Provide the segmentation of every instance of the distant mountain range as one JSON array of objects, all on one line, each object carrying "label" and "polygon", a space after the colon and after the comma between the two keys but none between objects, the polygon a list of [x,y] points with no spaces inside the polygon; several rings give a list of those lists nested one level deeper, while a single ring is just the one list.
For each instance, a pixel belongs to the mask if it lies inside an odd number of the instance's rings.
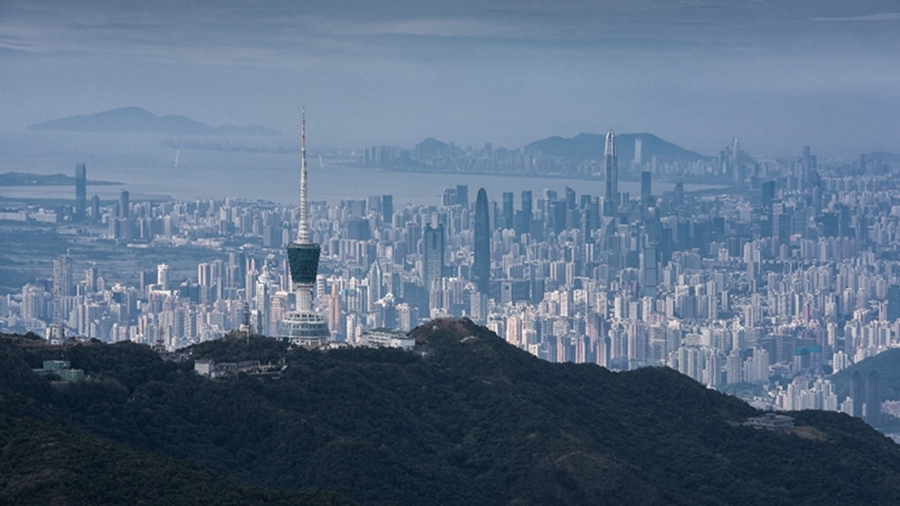
[{"label": "distant mountain range", "polygon": [[241,126],[227,125],[214,127],[180,115],[157,116],[139,107],[125,107],[88,115],[78,115],[49,121],[29,126],[30,130],[79,132],[144,133],[187,135],[260,135],[264,136],[279,135],[279,131],[259,126]]},{"label": "distant mountain range", "polygon": [[[616,135],[616,143],[618,159],[620,164],[630,164],[635,158],[635,140],[640,139],[642,144],[641,155],[643,162],[649,162],[654,155],[659,162],[709,160],[709,158],[666,141],[650,133],[626,133]],[[525,147],[525,151],[530,152],[540,151],[544,156],[558,157],[576,161],[593,160],[602,160],[604,155],[605,135],[599,134],[582,133],[572,138],[568,139],[556,136],[532,142]]]}]

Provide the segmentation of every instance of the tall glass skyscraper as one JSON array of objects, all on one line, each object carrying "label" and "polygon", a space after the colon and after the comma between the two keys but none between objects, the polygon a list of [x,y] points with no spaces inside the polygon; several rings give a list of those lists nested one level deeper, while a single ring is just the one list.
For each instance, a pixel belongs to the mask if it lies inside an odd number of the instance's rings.
[{"label": "tall glass skyscraper", "polygon": [[75,184],[76,204],[75,215],[76,221],[83,221],[86,217],[86,209],[87,205],[86,192],[86,168],[85,164],[77,164],[75,171]]},{"label": "tall glass skyscraper", "polygon": [[521,210],[516,214],[514,226],[516,234],[520,235],[532,232],[531,231],[531,224],[533,216],[532,191],[526,190],[521,193]]},{"label": "tall glass skyscraper", "polygon": [[642,205],[646,207],[652,205],[652,190],[651,186],[652,182],[652,173],[649,171],[642,171],[641,176],[641,197]]},{"label": "tall glass skyscraper", "polygon": [[474,238],[474,254],[473,277],[476,285],[479,292],[486,295],[489,293],[490,275],[490,225],[489,218],[488,201],[485,189],[481,187],[477,194],[475,209]]},{"label": "tall glass skyscraper", "polygon": [[618,208],[618,172],[615,133],[610,129],[606,136],[604,153],[605,157],[605,177],[604,216],[612,217],[616,215]]},{"label": "tall glass skyscraper", "polygon": [[511,192],[503,192],[502,211],[502,228],[508,229],[512,229],[514,225],[514,194]]},{"label": "tall glass skyscraper", "polygon": [[440,280],[443,275],[443,265],[445,250],[444,225],[439,223],[436,227],[432,227],[430,224],[425,227],[423,242],[423,265],[422,280],[426,290],[431,290]]}]

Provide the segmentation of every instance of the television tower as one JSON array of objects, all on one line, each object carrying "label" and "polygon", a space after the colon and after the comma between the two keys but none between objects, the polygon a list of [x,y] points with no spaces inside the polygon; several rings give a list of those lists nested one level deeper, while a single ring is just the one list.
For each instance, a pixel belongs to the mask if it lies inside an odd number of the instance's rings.
[{"label": "television tower", "polygon": [[278,337],[295,345],[310,347],[320,346],[326,343],[330,336],[327,321],[313,309],[313,290],[315,285],[321,249],[319,244],[313,242],[310,238],[308,208],[308,189],[305,137],[305,108],[302,108],[301,125],[301,157],[300,180],[300,218],[296,240],[287,246],[287,253],[293,287],[296,295],[296,310],[289,312],[279,324]]}]

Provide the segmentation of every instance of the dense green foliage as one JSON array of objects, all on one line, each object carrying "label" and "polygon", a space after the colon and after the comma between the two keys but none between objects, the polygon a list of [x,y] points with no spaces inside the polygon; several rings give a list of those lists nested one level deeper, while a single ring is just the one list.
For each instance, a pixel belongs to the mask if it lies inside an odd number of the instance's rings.
[{"label": "dense green foliage", "polygon": [[860,421],[838,413],[798,412],[798,429],[786,434],[748,428],[741,423],[758,413],[735,397],[719,394],[669,369],[647,369],[617,374],[592,365],[550,364],[539,360],[465,320],[437,320],[414,331],[421,353],[386,350],[352,349],[311,352],[262,338],[234,339],[205,343],[190,350],[194,357],[271,362],[284,357],[287,367],[277,380],[241,376],[215,382],[195,375],[191,364],[166,363],[143,346],[84,344],[65,349],[66,359],[86,371],[92,380],[56,390],[26,369],[52,351],[6,347],[0,361],[0,389],[4,410],[15,416],[43,419],[168,458],[192,461],[240,482],[280,490],[331,489],[363,504],[900,504],[900,449]]},{"label": "dense green foliage", "polygon": [[0,446],[3,450],[0,459],[0,504],[33,505],[61,504],[72,505],[92,505],[131,504],[176,506],[181,505],[281,505],[338,506],[352,504],[333,493],[276,491],[230,482],[199,466],[141,452],[124,445],[69,429],[60,428],[22,418],[16,419],[0,416]]}]

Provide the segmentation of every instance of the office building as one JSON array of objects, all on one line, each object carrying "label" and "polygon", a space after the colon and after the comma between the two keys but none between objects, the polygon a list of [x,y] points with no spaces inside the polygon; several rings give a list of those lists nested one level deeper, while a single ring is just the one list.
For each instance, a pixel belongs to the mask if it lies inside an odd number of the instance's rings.
[{"label": "office building", "polygon": [[436,227],[432,227],[429,223],[425,228],[423,242],[423,264],[422,279],[425,289],[429,290],[438,285],[440,280],[443,276],[445,248],[444,225],[439,223]]},{"label": "office building", "polygon": [[616,215],[619,203],[618,190],[618,163],[616,150],[615,133],[610,129],[606,136],[604,152],[605,162],[605,179],[604,210],[604,216],[611,217]]},{"label": "office building", "polygon": [[86,217],[87,200],[86,195],[86,168],[85,164],[77,164],[75,172],[75,191],[76,195],[75,216],[75,221],[83,221]]},{"label": "office building", "polygon": [[481,188],[478,192],[476,200],[475,211],[474,236],[474,254],[473,277],[478,291],[482,294],[488,294],[490,282],[490,244],[491,236],[488,209],[488,201],[485,189]]},{"label": "office building", "polygon": [[648,207],[653,205],[652,191],[651,187],[652,177],[652,173],[649,171],[642,171],[641,176],[641,202],[643,206]]},{"label": "office building", "polygon": [[504,192],[502,196],[502,228],[509,229],[513,229],[514,223],[514,194],[511,192]]}]

